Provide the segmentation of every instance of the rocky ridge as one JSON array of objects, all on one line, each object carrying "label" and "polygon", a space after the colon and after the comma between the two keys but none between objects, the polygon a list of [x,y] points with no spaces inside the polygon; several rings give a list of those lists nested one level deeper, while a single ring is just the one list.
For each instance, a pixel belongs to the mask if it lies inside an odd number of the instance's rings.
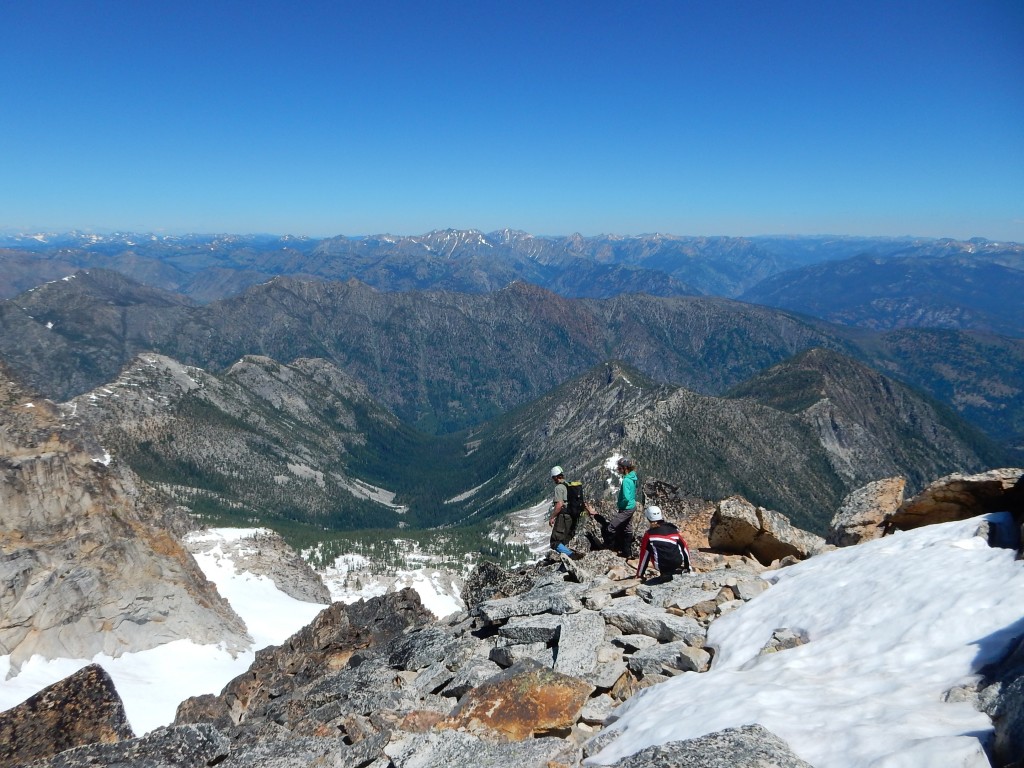
[{"label": "rocky ridge", "polygon": [[233,512],[239,517],[272,517],[274,510],[288,509],[291,517],[337,528],[398,525],[401,506],[390,502],[388,493],[363,482],[349,469],[353,450],[360,450],[377,431],[396,436],[402,429],[397,419],[372,399],[366,388],[324,360],[300,359],[286,365],[261,356],[245,356],[219,376],[154,353],[137,356],[114,381],[61,405],[67,419],[91,429],[116,455],[171,497],[194,508],[200,504]]},{"label": "rocky ridge", "polygon": [[[552,561],[516,574],[483,565],[469,579],[470,611],[443,622],[434,621],[411,589],[347,606],[336,603],[281,646],[260,651],[250,671],[228,684],[220,695],[193,698],[180,704],[175,724],[143,737],[103,747],[83,746],[34,763],[35,767],[84,764],[98,759],[133,766],[159,758],[169,741],[190,744],[180,765],[299,765],[319,761],[338,766],[435,766],[457,758],[478,765],[576,765],[616,706],[639,690],[687,670],[706,670],[711,654],[702,647],[708,621],[764,588],[757,565],[738,557],[724,567],[669,585],[646,586],[630,580],[612,581],[596,574],[618,564],[611,553],[593,552],[586,563]],[[791,757],[783,743],[769,739],[763,747],[776,756]],[[210,726],[222,735],[218,742],[209,740]]]},{"label": "rocky ridge", "polygon": [[730,397],[754,400],[797,416],[814,431],[836,475],[851,489],[871,480],[898,474],[905,476],[913,494],[933,478],[945,474],[953,468],[991,466],[1001,458],[995,446],[921,393],[849,357],[826,349],[814,348],[766,370],[727,393]]}]

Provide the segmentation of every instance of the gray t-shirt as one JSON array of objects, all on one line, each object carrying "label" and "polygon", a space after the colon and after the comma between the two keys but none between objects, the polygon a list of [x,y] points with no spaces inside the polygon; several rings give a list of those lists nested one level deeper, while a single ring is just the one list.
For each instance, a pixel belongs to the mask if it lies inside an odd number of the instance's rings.
[{"label": "gray t-shirt", "polygon": [[554,494],[551,510],[554,511],[555,504],[560,501],[563,503],[563,509],[567,501],[567,490],[565,484],[560,482],[555,485]]}]

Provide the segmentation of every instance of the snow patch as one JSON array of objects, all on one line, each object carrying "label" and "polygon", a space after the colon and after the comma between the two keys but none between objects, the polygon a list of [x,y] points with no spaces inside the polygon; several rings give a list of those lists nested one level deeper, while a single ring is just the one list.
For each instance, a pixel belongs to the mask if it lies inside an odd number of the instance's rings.
[{"label": "snow patch", "polygon": [[431,567],[437,558],[421,551],[418,543],[397,538],[393,543],[398,544],[403,552],[401,566],[382,574],[380,564],[365,556],[353,553],[347,553],[337,557],[332,565],[319,572],[331,595],[332,600],[347,604],[411,587],[418,593],[424,606],[440,619],[464,609],[455,575],[449,570]]},{"label": "snow patch", "polygon": [[342,481],[343,486],[358,498],[370,500],[391,508],[400,514],[408,511],[408,506],[393,503],[397,493],[368,483],[357,478],[351,478]]},{"label": "snow patch", "polygon": [[325,486],[324,473],[304,465],[288,463],[287,468],[293,474],[304,479],[311,479],[315,481],[319,487],[324,488]]},{"label": "snow patch", "polygon": [[457,503],[466,500],[474,495],[483,488],[486,482],[463,493],[444,501],[445,504]]}]

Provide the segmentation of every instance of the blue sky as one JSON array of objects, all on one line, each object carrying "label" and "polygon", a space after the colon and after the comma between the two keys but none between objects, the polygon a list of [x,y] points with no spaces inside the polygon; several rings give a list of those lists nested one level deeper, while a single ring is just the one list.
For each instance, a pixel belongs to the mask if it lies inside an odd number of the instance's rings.
[{"label": "blue sky", "polygon": [[537,234],[905,234],[1024,241],[1024,4],[1020,0],[878,1],[704,0],[700,2],[277,2],[35,1],[0,3],[0,227],[11,229],[81,229],[180,232],[265,232],[313,235],[418,234],[437,228],[520,229]]}]

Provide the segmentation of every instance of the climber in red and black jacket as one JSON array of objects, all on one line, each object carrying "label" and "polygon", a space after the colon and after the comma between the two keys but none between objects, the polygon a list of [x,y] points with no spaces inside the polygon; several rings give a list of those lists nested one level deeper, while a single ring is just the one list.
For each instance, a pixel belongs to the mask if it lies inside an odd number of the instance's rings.
[{"label": "climber in red and black jacket", "polygon": [[658,581],[669,581],[673,574],[690,572],[690,560],[688,547],[675,524],[665,521],[659,507],[653,505],[648,507],[643,511],[650,524],[642,539],[636,578],[641,579],[650,563],[659,573]]}]

